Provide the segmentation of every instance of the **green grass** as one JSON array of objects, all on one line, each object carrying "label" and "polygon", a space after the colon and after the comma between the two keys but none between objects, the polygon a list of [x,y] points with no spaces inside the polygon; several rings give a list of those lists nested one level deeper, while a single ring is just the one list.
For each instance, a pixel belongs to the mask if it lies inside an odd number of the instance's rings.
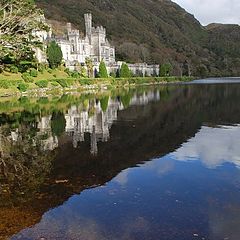
[{"label": "green grass", "polygon": [[47,72],[49,71],[44,70],[43,73],[39,73],[37,77],[33,79],[40,80],[48,80],[61,79],[68,78],[68,74],[63,71],[56,69],[51,71],[53,72],[51,73]]},{"label": "green grass", "polygon": [[[68,78],[68,74],[63,71],[59,70],[60,69],[55,69],[54,71],[53,69],[51,74],[46,70],[43,71],[43,73],[38,72],[38,76],[33,78],[35,80],[33,81],[44,80],[50,80],[59,79]],[[17,73],[17,74],[6,72],[4,72],[0,74],[0,80],[22,80],[21,73]]]},{"label": "green grass", "polygon": [[21,75],[21,73],[17,73],[17,74],[5,72],[3,73],[1,73],[0,76],[0,80],[22,80]]}]

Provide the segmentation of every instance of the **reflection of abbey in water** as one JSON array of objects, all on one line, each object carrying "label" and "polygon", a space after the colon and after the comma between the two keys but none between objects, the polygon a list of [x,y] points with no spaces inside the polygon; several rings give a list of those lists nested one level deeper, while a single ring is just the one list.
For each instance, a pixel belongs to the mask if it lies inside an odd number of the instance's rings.
[{"label": "reflection of abbey in water", "polygon": [[[104,110],[100,100],[88,100],[86,106],[78,106],[74,105],[69,108],[64,115],[64,117],[66,124],[65,129],[65,133],[72,138],[73,145],[74,149],[78,147],[79,143],[85,141],[85,134],[89,132],[91,140],[91,154],[96,155],[98,151],[97,142],[105,142],[109,140],[110,136],[110,129],[114,121],[116,121],[118,116],[118,111],[124,109],[124,106],[120,98],[109,98],[109,100],[107,96],[107,106]],[[38,132],[36,136],[32,140],[34,146],[40,145],[42,151],[53,150],[57,148],[59,144],[59,140],[57,136],[53,133],[51,123],[52,125],[52,115],[51,115],[41,117],[37,123]],[[129,105],[145,105],[151,101],[155,101],[160,99],[160,95],[158,91],[150,91],[141,95],[133,94],[130,100]],[[11,139],[15,142],[21,139],[21,137],[18,130],[16,130],[11,132]]]},{"label": "reflection of abbey in water", "polygon": [[89,114],[89,109],[81,111],[75,105],[70,108],[65,116],[66,122],[66,133],[72,137],[73,141],[73,146],[76,148],[79,142],[84,142],[84,133],[90,133],[91,137],[91,153],[95,155],[97,152],[97,142],[101,141],[104,142],[108,141],[110,136],[109,129],[111,128],[113,121],[117,120],[117,116],[118,110],[122,110],[123,106],[120,101],[110,99],[107,108],[105,112],[102,110],[100,101],[95,101],[93,106],[95,110],[93,115]]}]

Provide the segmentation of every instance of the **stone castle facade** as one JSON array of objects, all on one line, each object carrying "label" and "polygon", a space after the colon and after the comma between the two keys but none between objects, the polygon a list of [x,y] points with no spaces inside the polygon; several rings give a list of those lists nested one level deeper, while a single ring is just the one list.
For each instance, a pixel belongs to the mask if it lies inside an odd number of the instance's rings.
[{"label": "stone castle facade", "polygon": [[67,23],[67,37],[60,39],[56,39],[56,41],[61,48],[66,66],[73,68],[77,63],[84,64],[87,58],[91,59],[94,65],[98,65],[98,64],[102,59],[107,66],[115,63],[115,47],[111,46],[106,36],[106,30],[103,26],[93,27],[92,20],[92,14],[84,14],[85,24],[85,35],[83,38],[80,34],[80,31],[72,28],[71,23]]}]

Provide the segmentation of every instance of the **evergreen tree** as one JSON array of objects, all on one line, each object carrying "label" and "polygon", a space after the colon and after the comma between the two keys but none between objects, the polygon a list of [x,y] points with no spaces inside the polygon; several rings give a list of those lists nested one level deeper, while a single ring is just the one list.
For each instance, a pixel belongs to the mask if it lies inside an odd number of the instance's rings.
[{"label": "evergreen tree", "polygon": [[47,52],[47,57],[50,67],[53,69],[61,65],[63,55],[61,49],[58,44],[54,41],[53,41],[48,45]]},{"label": "evergreen tree", "polygon": [[128,78],[132,76],[131,72],[127,64],[125,63],[123,63],[120,70],[120,77],[123,78]]},{"label": "evergreen tree", "polygon": [[0,65],[4,63],[4,59],[9,56],[12,60],[12,63],[18,64],[22,60],[33,60],[33,48],[41,46],[41,43],[35,35],[36,31],[48,30],[48,26],[46,25],[43,17],[42,16],[42,11],[38,9],[34,1],[35,0],[0,0]]},{"label": "evergreen tree", "polygon": [[108,78],[108,74],[106,66],[103,60],[100,62],[99,69],[99,77],[102,78]]}]

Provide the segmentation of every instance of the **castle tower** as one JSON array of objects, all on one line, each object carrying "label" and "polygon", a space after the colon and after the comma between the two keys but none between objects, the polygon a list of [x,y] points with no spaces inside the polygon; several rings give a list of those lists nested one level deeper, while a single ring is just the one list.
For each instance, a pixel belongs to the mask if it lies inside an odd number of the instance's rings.
[{"label": "castle tower", "polygon": [[72,28],[71,23],[67,23],[67,30],[68,34],[71,32]]},{"label": "castle tower", "polygon": [[86,14],[84,14],[85,24],[86,31],[86,35],[89,39],[89,40],[91,44],[92,29],[92,14],[90,13]]}]

